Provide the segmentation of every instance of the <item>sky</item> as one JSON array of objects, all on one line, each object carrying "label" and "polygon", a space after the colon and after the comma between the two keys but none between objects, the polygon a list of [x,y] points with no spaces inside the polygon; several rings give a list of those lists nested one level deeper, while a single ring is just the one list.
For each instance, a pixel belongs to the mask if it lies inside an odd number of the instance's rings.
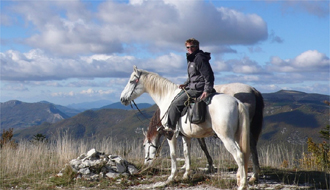
[{"label": "sky", "polygon": [[[106,100],[110,103],[119,102],[120,95],[135,65],[139,68],[156,73],[180,85],[187,79],[185,41],[190,38],[196,38],[200,43],[200,49],[211,53],[211,63],[215,76],[215,84],[224,84],[238,82],[253,86],[262,93],[270,93],[282,90],[291,90],[330,95],[329,70],[330,66],[329,53],[329,1],[266,0],[262,1],[184,0],[132,0],[128,1],[78,0],[14,0],[0,0],[1,13],[0,56],[1,66],[0,101],[19,100],[25,102],[47,101],[61,105]],[[137,99],[137,103],[154,103],[148,94]]]}]

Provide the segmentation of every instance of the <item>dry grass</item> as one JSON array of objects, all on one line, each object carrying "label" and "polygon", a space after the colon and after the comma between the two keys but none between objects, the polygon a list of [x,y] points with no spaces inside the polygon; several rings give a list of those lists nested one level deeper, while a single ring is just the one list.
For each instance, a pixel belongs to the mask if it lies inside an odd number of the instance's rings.
[{"label": "dry grass", "polygon": [[[141,183],[153,183],[157,180],[165,180],[169,173],[170,162],[168,152],[168,147],[164,147],[162,151],[162,157],[157,162],[155,168],[144,173],[133,177],[124,179],[119,183],[115,180],[102,180],[98,182],[75,181],[71,179],[62,181],[54,180],[54,176],[71,160],[86,152],[92,148],[96,148],[96,150],[115,155],[118,155],[142,168],[144,155],[142,144],[142,140],[131,140],[119,141],[114,138],[109,138],[96,141],[73,140],[66,134],[57,137],[47,143],[32,143],[28,141],[20,141],[16,149],[4,146],[0,151],[0,167],[1,171],[0,180],[0,185],[1,189],[19,188],[42,189],[54,189],[58,186],[62,186],[69,189],[78,189],[83,186],[86,187],[93,187],[121,189],[133,185]],[[225,149],[220,141],[212,138],[207,141],[209,151],[214,161],[215,166],[219,168],[217,177],[211,179],[202,173],[195,170],[200,167],[205,167],[207,163],[205,157],[196,140],[192,140],[192,167],[195,171],[192,180],[188,182],[182,181],[179,183],[185,183],[189,186],[193,186],[202,182],[220,188],[234,188],[236,183],[235,180],[224,180],[221,175],[225,172],[236,170],[236,165],[231,155]],[[283,145],[271,145],[259,147],[260,163],[263,168],[280,168],[292,170],[299,168],[297,160],[301,158],[303,147],[287,147]],[[183,156],[182,149],[180,146],[178,155]],[[69,176],[73,175],[68,170]],[[179,166],[184,165],[181,161]]]}]

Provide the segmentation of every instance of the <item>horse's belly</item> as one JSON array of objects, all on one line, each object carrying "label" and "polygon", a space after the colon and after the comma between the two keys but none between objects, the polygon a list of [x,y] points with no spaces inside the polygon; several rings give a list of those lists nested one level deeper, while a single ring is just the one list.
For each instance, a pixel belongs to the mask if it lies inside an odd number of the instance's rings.
[{"label": "horse's belly", "polygon": [[189,124],[185,124],[183,123],[181,131],[182,132],[184,136],[192,138],[201,138],[208,137],[214,135],[214,132],[212,128],[208,126],[201,124],[202,125]]}]

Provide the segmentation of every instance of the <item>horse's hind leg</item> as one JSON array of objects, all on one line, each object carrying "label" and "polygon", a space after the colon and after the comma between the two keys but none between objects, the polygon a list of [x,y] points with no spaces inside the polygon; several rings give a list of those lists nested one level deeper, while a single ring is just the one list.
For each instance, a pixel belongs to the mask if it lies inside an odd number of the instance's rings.
[{"label": "horse's hind leg", "polygon": [[190,154],[191,150],[191,139],[183,136],[182,141],[183,139],[183,145],[185,161],[185,170],[186,168],[184,175],[183,174],[183,179],[189,179],[189,176],[191,172],[191,158]]},{"label": "horse's hind leg", "polygon": [[212,173],[216,170],[215,169],[213,166],[213,161],[211,156],[210,155],[206,146],[205,139],[203,138],[199,138],[197,139],[199,143],[207,158],[208,162],[208,171],[206,172],[211,173]]},{"label": "horse's hind leg", "polygon": [[224,144],[225,148],[232,154],[238,166],[237,179],[237,185],[240,187],[237,189],[245,189],[247,186],[246,174],[244,166],[244,154],[241,152],[239,147],[237,143],[233,140],[235,138],[222,138],[218,135]]},{"label": "horse's hind leg", "polygon": [[253,166],[253,174],[251,178],[250,177],[249,182],[253,183],[258,181],[259,177],[260,169],[258,157],[257,146],[256,148],[257,144],[257,143],[255,139],[254,139],[252,135],[251,134],[250,143],[250,148],[252,156]]}]

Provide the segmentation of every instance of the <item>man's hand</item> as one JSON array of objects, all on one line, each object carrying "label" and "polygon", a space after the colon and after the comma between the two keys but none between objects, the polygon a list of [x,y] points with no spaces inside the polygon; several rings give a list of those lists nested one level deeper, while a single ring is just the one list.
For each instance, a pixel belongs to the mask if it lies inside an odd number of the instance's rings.
[{"label": "man's hand", "polygon": [[178,86],[180,87],[178,88],[182,89],[186,87],[187,86],[182,84]]},{"label": "man's hand", "polygon": [[201,96],[200,97],[201,101],[202,100],[208,96],[210,94],[206,92],[203,92]]}]

